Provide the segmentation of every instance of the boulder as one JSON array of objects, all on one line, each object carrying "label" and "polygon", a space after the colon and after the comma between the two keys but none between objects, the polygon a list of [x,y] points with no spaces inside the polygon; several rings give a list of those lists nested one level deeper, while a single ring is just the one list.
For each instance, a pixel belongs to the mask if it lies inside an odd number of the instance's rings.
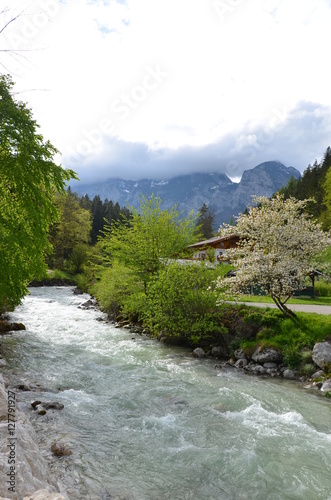
[{"label": "boulder", "polygon": [[269,368],[267,368],[266,371],[267,374],[272,377],[276,377],[279,376],[279,373],[277,369]]},{"label": "boulder", "polygon": [[252,368],[252,373],[256,374],[257,375],[262,375],[266,374],[266,370],[263,366],[259,365],[256,365],[256,366]]},{"label": "boulder", "polygon": [[252,358],[255,362],[263,364],[264,363],[269,362],[273,362],[278,363],[282,362],[282,357],[281,353],[271,348],[266,348],[260,347],[253,353]]},{"label": "boulder", "polygon": [[6,320],[0,320],[0,333],[3,334],[13,331],[25,330],[26,329],[24,325],[21,323],[12,323]]},{"label": "boulder", "polygon": [[312,358],[315,364],[322,369],[326,371],[331,368],[331,343],[329,342],[322,342],[320,343],[316,343],[314,346],[312,354]]},{"label": "boulder", "polygon": [[283,373],[283,378],[290,380],[292,380],[296,379],[295,373],[291,370],[290,369],[286,369]]},{"label": "boulder", "polygon": [[246,356],[243,350],[242,349],[238,349],[234,351],[234,356],[237,360],[240,359],[246,359]]},{"label": "boulder", "polygon": [[205,353],[203,349],[201,348],[195,348],[193,352],[193,356],[197,358],[201,358],[205,357]]},{"label": "boulder", "polygon": [[235,364],[235,367],[241,369],[245,367],[243,366],[246,366],[248,362],[247,359],[240,358],[242,359],[238,359]]},{"label": "boulder", "polygon": [[211,349],[211,356],[216,357],[224,357],[225,355],[223,348],[220,346],[216,346]]},{"label": "boulder", "polygon": [[54,455],[59,456],[67,456],[72,455],[72,451],[67,448],[64,444],[57,442],[56,442],[51,445],[51,450]]},{"label": "boulder", "polygon": [[325,376],[325,372],[322,370],[318,370],[318,371],[313,374],[312,373],[311,379],[314,380],[315,380],[321,377]]},{"label": "boulder", "polygon": [[46,402],[38,401],[39,400],[32,402],[31,405],[34,409],[41,409],[38,407],[41,407],[46,410],[53,409],[58,410],[62,410],[64,407],[64,405],[58,402]]},{"label": "boulder", "polygon": [[321,387],[321,391],[326,392],[330,392],[331,394],[331,379],[328,379],[324,381],[322,386]]},{"label": "boulder", "polygon": [[62,410],[64,407],[64,405],[58,402],[54,402],[44,403],[42,401],[41,405],[45,410],[52,409],[58,410]]},{"label": "boulder", "polygon": [[94,302],[90,299],[88,300],[80,306],[83,308],[88,309],[94,306]]},{"label": "boulder", "polygon": [[264,368],[269,369],[276,369],[277,367],[277,363],[273,362],[267,362],[263,364]]}]

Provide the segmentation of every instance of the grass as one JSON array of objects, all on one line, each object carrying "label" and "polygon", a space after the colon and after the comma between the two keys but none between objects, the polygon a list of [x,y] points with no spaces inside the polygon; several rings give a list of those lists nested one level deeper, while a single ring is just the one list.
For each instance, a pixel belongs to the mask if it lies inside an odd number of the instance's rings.
[{"label": "grass", "polygon": [[309,377],[316,368],[312,361],[312,349],[315,343],[324,340],[330,340],[331,324],[331,317],[319,315],[314,313],[297,313],[298,322],[294,323],[291,319],[282,317],[278,311],[270,310],[257,311],[252,308],[252,312],[244,319],[245,323],[254,322],[260,325],[260,329],[256,335],[256,339],[242,340],[241,347],[246,351],[252,351],[259,345],[265,347],[271,347],[281,351],[286,365],[297,370],[301,374]]},{"label": "grass", "polygon": [[[331,297],[318,297],[314,298],[308,297],[299,297],[290,299],[287,303],[290,304],[300,304],[321,305],[331,305]],[[248,302],[269,303],[274,303],[271,297],[266,296],[252,295],[244,295],[238,298],[238,302]],[[231,299],[234,300],[236,299]]]}]

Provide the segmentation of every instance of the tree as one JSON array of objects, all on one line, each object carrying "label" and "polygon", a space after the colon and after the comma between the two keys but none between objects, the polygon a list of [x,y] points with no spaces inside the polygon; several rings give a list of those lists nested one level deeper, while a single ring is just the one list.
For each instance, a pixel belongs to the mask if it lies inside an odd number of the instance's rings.
[{"label": "tree", "polygon": [[150,199],[142,198],[139,211],[132,207],[130,217],[108,227],[104,230],[104,237],[99,243],[108,259],[115,259],[135,271],[137,277],[146,285],[152,275],[156,273],[162,264],[161,260],[181,255],[189,244],[194,240],[195,219],[192,214],[183,219],[175,206],[168,210],[161,210],[161,200],[152,195]]},{"label": "tree", "polygon": [[198,233],[202,235],[203,239],[208,239],[213,237],[214,233],[213,229],[213,225],[215,217],[214,211],[204,203],[203,204],[200,209],[198,216],[196,225]]},{"label": "tree", "polygon": [[215,315],[217,296],[215,284],[220,268],[213,269],[201,263],[192,263],[188,261],[187,265],[175,262],[161,268],[158,274],[149,282],[144,315],[144,321],[150,331],[155,335],[162,334],[163,337],[182,343],[193,345],[209,344],[213,340],[219,342],[222,334],[226,331],[219,323],[217,315]]},{"label": "tree", "polygon": [[284,195],[285,200],[286,198],[293,197],[300,200],[314,199],[306,203],[305,211],[324,223],[327,217],[327,213],[325,213],[325,207],[323,198],[324,194],[323,188],[325,181],[326,174],[331,165],[331,149],[329,146],[324,153],[323,161],[319,163],[315,160],[313,165],[308,165],[301,178],[295,179],[292,176],[289,180],[287,185],[279,190],[278,194]]},{"label": "tree", "polygon": [[34,120],[31,112],[24,103],[15,101],[11,94],[13,83],[9,76],[0,76],[0,235],[0,305],[16,306],[27,292],[27,284],[30,280],[43,275],[46,269],[44,255],[48,245],[48,228],[57,218],[57,211],[53,201],[53,193],[63,193],[68,179],[77,177],[73,171],[63,169],[54,163],[53,158],[57,150],[37,132],[38,126]]},{"label": "tree", "polygon": [[323,186],[323,190],[324,194],[323,199],[323,204],[325,208],[325,209],[322,213],[321,218],[323,222],[324,227],[329,228],[331,227],[331,166],[330,166],[326,174],[325,180]]},{"label": "tree", "polygon": [[[252,285],[256,285],[273,299],[278,308],[287,316],[296,316],[285,304],[297,289],[301,289],[304,285],[306,278],[312,276],[314,269],[314,259],[326,249],[328,244],[326,233],[322,231],[320,224],[313,220],[304,210],[306,205],[310,200],[298,200],[291,198],[284,200],[282,196],[278,195],[271,199],[263,197],[253,197],[253,203],[257,205],[252,207],[247,215],[240,214],[237,218],[236,231],[240,238],[237,248],[227,251],[237,271],[235,277],[219,281],[219,287],[229,286],[230,293],[238,294],[243,293]],[[220,229],[222,235],[233,232],[233,227],[228,226]]]},{"label": "tree", "polygon": [[53,248],[54,264],[63,267],[65,259],[68,259],[75,247],[79,246],[75,252],[75,256],[82,255],[82,245],[88,244],[90,240],[91,224],[91,212],[81,207],[77,195],[68,190],[68,192],[55,197],[54,203],[58,210],[59,214],[59,219],[51,229],[50,238]]}]

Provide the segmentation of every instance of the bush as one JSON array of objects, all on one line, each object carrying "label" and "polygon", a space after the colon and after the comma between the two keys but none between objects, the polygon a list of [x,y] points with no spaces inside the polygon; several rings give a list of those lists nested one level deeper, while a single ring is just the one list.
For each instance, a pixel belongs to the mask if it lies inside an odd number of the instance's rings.
[{"label": "bush", "polygon": [[137,303],[137,297],[145,296],[143,283],[138,279],[136,274],[130,269],[121,263],[114,261],[111,267],[103,270],[100,278],[91,288],[91,292],[97,299],[103,311],[115,318],[120,313],[124,311],[129,315],[136,315],[140,313],[139,309],[142,304],[141,297]]},{"label": "bush", "polygon": [[149,329],[156,335],[161,333],[165,336],[180,343],[187,343],[193,346],[207,343],[220,337],[227,331],[219,321],[219,316],[216,306],[217,297],[215,290],[215,282],[218,275],[217,270],[209,268],[202,264],[184,265],[173,263],[162,268],[150,283],[147,290],[147,301],[144,319]]},{"label": "bush", "polygon": [[318,297],[331,297],[331,283],[321,280],[319,280],[315,282],[315,292]]}]

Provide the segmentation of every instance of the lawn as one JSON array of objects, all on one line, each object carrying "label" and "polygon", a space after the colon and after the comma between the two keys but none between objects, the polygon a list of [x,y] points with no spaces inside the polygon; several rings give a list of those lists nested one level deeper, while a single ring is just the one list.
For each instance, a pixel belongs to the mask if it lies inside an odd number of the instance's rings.
[{"label": "lawn", "polygon": [[[318,297],[314,298],[308,297],[298,297],[290,299],[287,303],[290,304],[301,304],[322,305],[331,305],[331,297]],[[269,303],[273,303],[272,297],[257,295],[243,295],[238,298],[238,301],[243,302],[250,302]]]}]

